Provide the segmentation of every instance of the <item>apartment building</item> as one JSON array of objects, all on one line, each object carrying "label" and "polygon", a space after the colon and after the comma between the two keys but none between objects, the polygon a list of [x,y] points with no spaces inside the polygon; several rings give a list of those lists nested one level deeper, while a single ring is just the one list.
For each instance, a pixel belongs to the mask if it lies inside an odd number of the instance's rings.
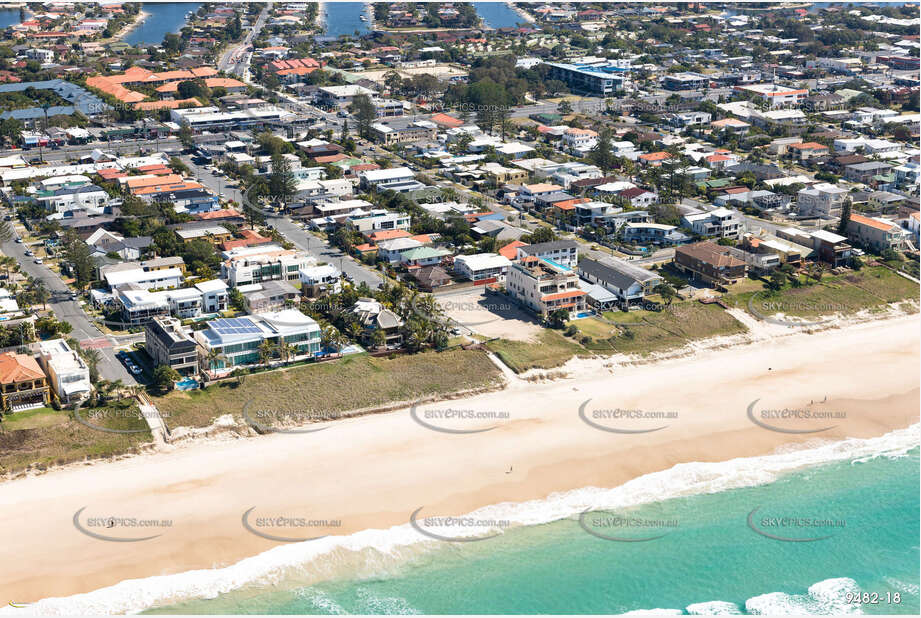
[{"label": "apartment building", "polygon": [[506,288],[510,296],[522,305],[544,318],[554,311],[561,309],[573,314],[586,310],[587,293],[580,288],[578,275],[575,270],[551,260],[530,255],[523,257],[509,268],[507,277]]},{"label": "apartment building", "polygon": [[567,240],[560,240],[534,244],[518,247],[517,254],[519,261],[528,256],[550,261],[570,269],[576,268],[579,259],[578,252],[578,245],[575,241]]},{"label": "apartment building", "polygon": [[276,244],[256,247],[243,247],[223,252],[224,260],[221,265],[221,278],[232,287],[272,280],[298,280],[300,269],[316,265],[316,259],[304,252],[296,250],[286,250]]},{"label": "apartment building", "polygon": [[847,190],[831,183],[819,183],[807,188],[801,189],[797,194],[796,202],[798,214],[802,216],[813,216],[827,218],[840,218],[842,205],[847,195]]},{"label": "apartment building", "polygon": [[199,357],[198,346],[191,335],[191,331],[183,328],[179,319],[165,316],[157,316],[147,322],[145,329],[146,337],[145,349],[154,362],[155,366],[167,365],[182,375],[193,375],[199,372]]}]

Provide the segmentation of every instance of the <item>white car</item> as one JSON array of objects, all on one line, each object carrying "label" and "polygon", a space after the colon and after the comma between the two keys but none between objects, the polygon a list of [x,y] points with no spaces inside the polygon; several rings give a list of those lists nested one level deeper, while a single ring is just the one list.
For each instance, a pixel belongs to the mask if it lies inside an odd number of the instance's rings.
[{"label": "white car", "polygon": [[32,261],[36,264],[43,264],[43,260],[41,258],[37,258]]}]

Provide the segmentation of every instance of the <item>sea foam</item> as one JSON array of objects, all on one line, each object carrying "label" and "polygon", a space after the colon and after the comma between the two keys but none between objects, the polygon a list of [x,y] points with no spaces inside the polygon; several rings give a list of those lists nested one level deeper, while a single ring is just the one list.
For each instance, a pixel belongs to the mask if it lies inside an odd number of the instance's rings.
[{"label": "sea foam", "polygon": [[[502,503],[481,508],[468,515],[476,518],[508,521],[516,525],[538,525],[570,517],[588,510],[623,508],[676,498],[768,484],[786,473],[806,467],[849,460],[864,461],[877,457],[902,457],[921,443],[921,425],[917,424],[879,437],[819,443],[770,455],[735,459],[724,462],[679,464],[667,470],[642,476],[615,488],[588,487],[554,494],[545,499],[518,503]],[[23,608],[0,607],[0,614],[110,614],[137,613],[146,609],[198,598],[212,598],[250,584],[274,584],[312,564],[315,569],[325,560],[341,560],[344,552],[361,553],[379,560],[378,566],[402,560],[443,543],[420,534],[407,523],[387,529],[369,529],[346,536],[331,536],[308,542],[282,545],[229,566],[124,581],[102,589],[67,597],[47,598]],[[826,595],[827,587],[843,585],[840,580],[828,580],[810,587],[810,597],[802,599],[781,593],[771,593],[750,599],[745,605],[749,613],[824,613],[840,590]],[[454,536],[484,534],[496,531],[463,529]],[[839,612],[854,610],[842,605]],[[399,600],[390,598],[389,603],[399,604]]]}]

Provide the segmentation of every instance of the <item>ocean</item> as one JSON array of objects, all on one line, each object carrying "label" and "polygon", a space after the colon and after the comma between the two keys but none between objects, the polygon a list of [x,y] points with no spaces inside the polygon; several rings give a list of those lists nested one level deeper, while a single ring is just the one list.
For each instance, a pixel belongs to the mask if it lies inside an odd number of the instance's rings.
[{"label": "ocean", "polygon": [[919,425],[877,438],[813,444],[766,456],[719,463],[689,463],[636,479],[614,489],[585,488],[526,503],[493,505],[472,514],[496,522],[497,530],[467,528],[456,537],[497,535],[477,542],[437,542],[406,525],[278,547],[228,567],[132,580],[87,594],[41,601],[32,608],[45,613],[305,613],[309,614],[376,613],[626,613],[653,610],[677,614],[746,613],[838,614],[842,613],[919,614]]}]

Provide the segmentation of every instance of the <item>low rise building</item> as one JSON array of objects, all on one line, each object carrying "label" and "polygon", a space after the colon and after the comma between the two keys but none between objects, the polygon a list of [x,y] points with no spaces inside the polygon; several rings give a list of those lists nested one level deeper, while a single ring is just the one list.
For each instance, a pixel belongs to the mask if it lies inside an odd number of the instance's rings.
[{"label": "low rise building", "polygon": [[505,281],[511,262],[503,256],[495,253],[483,253],[479,254],[457,256],[454,261],[454,270],[460,276],[472,281],[476,284],[484,284]]},{"label": "low rise building", "polygon": [[583,258],[578,265],[578,270],[580,277],[588,282],[599,285],[616,295],[621,306],[625,308],[632,304],[636,304],[642,301],[646,296],[654,293],[656,287],[663,281],[662,277],[654,272],[615,258],[604,261]]},{"label": "low rise building", "polygon": [[0,409],[4,412],[14,412],[46,406],[50,401],[50,390],[47,377],[35,359],[31,356],[14,352],[7,352],[0,355]]},{"label": "low rise building", "polygon": [[797,212],[802,216],[814,216],[826,218],[840,218],[841,210],[847,191],[843,188],[830,183],[817,183],[811,187],[802,189],[797,194]]},{"label": "low rise building", "polygon": [[732,283],[746,275],[746,263],[731,255],[729,247],[721,246],[709,241],[704,241],[676,248],[674,262],[678,269],[688,274],[695,279],[700,279],[706,283],[719,285]]},{"label": "low rise building", "polygon": [[93,388],[91,383],[88,365],[69,345],[65,339],[56,339],[39,342],[39,361],[50,381],[51,386],[59,401],[65,404],[71,404],[83,401],[89,396]]},{"label": "low rise building", "polygon": [[902,247],[904,240],[904,234],[901,228],[896,224],[883,218],[868,217],[852,212],[847,225],[847,234],[849,239],[869,248],[877,254],[887,250],[897,250]]},{"label": "low rise building", "polygon": [[578,245],[575,241],[567,240],[558,240],[522,246],[518,248],[517,253],[519,261],[527,256],[531,256],[550,261],[557,264],[571,269],[575,269],[579,260],[578,249]]}]

